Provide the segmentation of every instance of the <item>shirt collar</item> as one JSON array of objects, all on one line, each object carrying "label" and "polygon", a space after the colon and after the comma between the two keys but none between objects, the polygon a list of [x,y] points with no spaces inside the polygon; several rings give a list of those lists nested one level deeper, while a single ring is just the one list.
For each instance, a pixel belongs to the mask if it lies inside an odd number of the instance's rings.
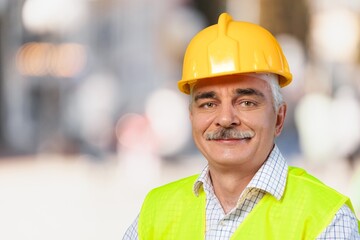
[{"label": "shirt collar", "polygon": [[[251,188],[259,189],[268,193],[275,197],[278,200],[280,200],[283,194],[285,189],[288,167],[286,162],[276,144],[267,159],[254,176],[245,189],[253,189]],[[213,189],[210,178],[209,173],[209,169],[207,165],[197,179],[194,185],[193,190],[196,196],[198,196],[201,188],[207,193],[205,194],[213,193]]]}]

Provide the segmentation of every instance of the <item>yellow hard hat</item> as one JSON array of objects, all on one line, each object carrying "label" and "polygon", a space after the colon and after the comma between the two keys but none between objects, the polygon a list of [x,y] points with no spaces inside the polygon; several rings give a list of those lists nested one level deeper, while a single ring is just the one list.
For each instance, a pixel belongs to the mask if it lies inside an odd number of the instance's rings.
[{"label": "yellow hard hat", "polygon": [[188,46],[184,57],[182,78],[178,83],[178,87],[181,92],[188,94],[190,93],[190,84],[195,83],[197,80],[223,76],[248,73],[273,73],[279,75],[279,83],[282,88],[291,82],[292,78],[287,61],[278,42],[272,34],[265,29],[255,24],[245,22],[233,21],[231,15],[224,13],[219,16],[218,24],[213,25],[202,30],[192,39]]}]

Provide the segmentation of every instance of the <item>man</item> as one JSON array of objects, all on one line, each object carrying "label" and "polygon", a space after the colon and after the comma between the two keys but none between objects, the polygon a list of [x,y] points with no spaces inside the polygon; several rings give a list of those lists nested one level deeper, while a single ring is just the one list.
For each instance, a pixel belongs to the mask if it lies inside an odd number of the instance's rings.
[{"label": "man", "polygon": [[198,148],[208,161],[208,165],[201,174],[183,179],[152,190],[145,199],[139,216],[126,233],[124,239],[298,239],[360,239],[358,221],[355,216],[349,199],[325,185],[299,168],[288,167],[275,143],[275,138],[281,133],[286,113],[286,105],[282,99],[280,88],[289,84],[292,79],[285,56],[276,40],[268,31],[254,24],[233,21],[230,15],[224,13],[219,18],[218,24],[208,27],[196,35],[190,43],[185,54],[182,79],[178,84],[180,91],[191,95],[190,118],[192,125],[193,137]]}]

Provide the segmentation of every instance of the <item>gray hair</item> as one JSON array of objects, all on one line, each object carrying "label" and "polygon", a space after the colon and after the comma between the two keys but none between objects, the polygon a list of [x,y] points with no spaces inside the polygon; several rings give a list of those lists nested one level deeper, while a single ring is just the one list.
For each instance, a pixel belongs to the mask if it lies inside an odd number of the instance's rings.
[{"label": "gray hair", "polygon": [[279,112],[278,111],[280,107],[284,102],[283,97],[281,90],[281,88],[279,84],[278,77],[275,79],[271,79],[267,81],[270,87],[272,93],[273,99],[273,105],[275,112]]}]

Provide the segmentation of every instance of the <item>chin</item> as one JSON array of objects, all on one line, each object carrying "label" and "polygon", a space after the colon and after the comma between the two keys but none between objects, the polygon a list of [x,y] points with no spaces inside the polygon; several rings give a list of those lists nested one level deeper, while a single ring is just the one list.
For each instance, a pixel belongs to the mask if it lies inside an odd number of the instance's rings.
[{"label": "chin", "polygon": [[254,158],[253,154],[252,154],[247,151],[239,151],[239,149],[226,149],[222,151],[215,153],[209,153],[206,155],[209,162],[213,162],[219,164],[227,165],[231,166],[232,165],[234,166],[243,164],[247,163],[253,159],[255,159]]}]

